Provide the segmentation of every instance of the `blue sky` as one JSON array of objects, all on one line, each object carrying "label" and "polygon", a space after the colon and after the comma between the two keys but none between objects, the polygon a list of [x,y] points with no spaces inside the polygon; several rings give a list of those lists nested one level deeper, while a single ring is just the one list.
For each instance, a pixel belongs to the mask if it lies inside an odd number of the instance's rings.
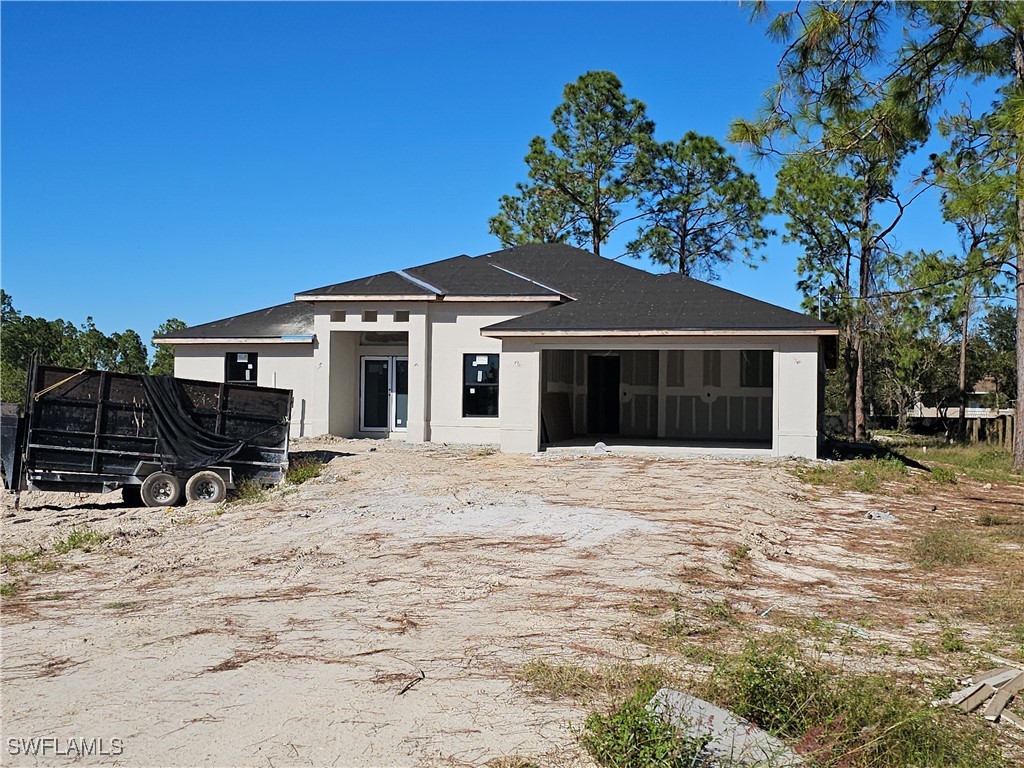
[{"label": "blue sky", "polygon": [[[589,69],[617,72],[628,95],[645,101],[661,141],[695,130],[723,139],[732,118],[754,114],[761,95],[773,82],[779,50],[736,3],[583,4],[98,3],[6,3],[2,7],[2,284],[22,312],[81,323],[90,314],[106,332],[132,327],[146,337],[171,315],[195,324],[287,301],[295,291],[465,253],[476,255],[500,246],[486,229],[499,197],[525,178],[524,156],[531,136],[551,133],[550,117],[565,84]],[[723,286],[796,309],[796,251],[775,241],[766,249],[767,261],[756,272],[739,265],[724,272]],[[933,195],[924,196],[902,224],[898,238],[905,247],[956,248],[955,232],[941,224]],[[773,168],[740,155],[770,193]],[[620,254],[625,237],[608,245],[605,254]]]}]

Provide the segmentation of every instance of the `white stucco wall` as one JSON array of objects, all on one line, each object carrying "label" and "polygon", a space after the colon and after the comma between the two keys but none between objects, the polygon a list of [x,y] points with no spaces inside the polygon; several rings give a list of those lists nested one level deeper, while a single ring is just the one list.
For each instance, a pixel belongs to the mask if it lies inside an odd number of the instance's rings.
[{"label": "white stucco wall", "polygon": [[[330,434],[359,437],[359,358],[371,354],[407,355],[409,360],[409,408],[407,432],[390,435],[405,440],[500,445],[504,451],[531,452],[539,448],[542,350],[725,350],[766,349],[773,350],[772,455],[815,457],[817,450],[818,337],[813,335],[783,336],[751,335],[724,336],[574,337],[490,338],[481,336],[480,329],[549,305],[541,303],[507,302],[320,302],[314,306],[314,343],[224,345],[212,344],[176,345],[175,376],[223,382],[225,352],[242,351],[259,352],[258,384],[293,389],[295,400],[292,416],[292,436]],[[499,418],[462,416],[463,354],[500,354]],[[361,331],[408,333],[408,347],[368,347],[358,344]],[[395,310],[410,312],[408,322],[395,322]],[[376,311],[376,322],[363,321],[363,311]],[[331,313],[345,312],[344,321]]]},{"label": "white stucco wall", "polygon": [[[445,442],[499,445],[503,415],[499,402],[499,418],[462,416],[463,354],[500,354],[503,342],[481,336],[481,328],[551,305],[539,302],[412,302],[316,302],[314,310],[314,331],[317,338],[331,340],[318,346],[313,358],[313,375],[317,392],[330,392],[312,416],[311,427],[316,434],[327,432],[348,436],[383,436],[379,433],[359,433],[359,357],[378,353],[409,356],[409,424],[406,433],[393,433],[389,436],[414,442]],[[360,332],[407,332],[407,349],[358,347]],[[408,322],[395,322],[395,311],[409,311]],[[504,390],[504,360],[499,373],[499,397]],[[363,319],[366,311],[376,312],[376,320],[369,322]]]},{"label": "white stucco wall", "polygon": [[289,389],[294,391],[290,433],[293,438],[312,434],[312,420],[317,399],[312,365],[314,352],[314,343],[290,343],[254,344],[175,344],[174,376],[181,378],[223,383],[225,376],[225,355],[230,352],[258,352],[257,385]]}]

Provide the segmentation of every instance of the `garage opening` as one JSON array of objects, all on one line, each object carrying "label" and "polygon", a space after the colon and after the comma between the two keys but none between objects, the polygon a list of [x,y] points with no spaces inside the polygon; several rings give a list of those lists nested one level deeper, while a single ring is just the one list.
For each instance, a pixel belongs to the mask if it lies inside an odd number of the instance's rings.
[{"label": "garage opening", "polygon": [[671,445],[700,448],[742,448],[771,449],[774,419],[774,353],[768,349],[608,350],[543,350],[542,367],[542,443],[546,446],[585,446],[600,441],[608,445]]}]

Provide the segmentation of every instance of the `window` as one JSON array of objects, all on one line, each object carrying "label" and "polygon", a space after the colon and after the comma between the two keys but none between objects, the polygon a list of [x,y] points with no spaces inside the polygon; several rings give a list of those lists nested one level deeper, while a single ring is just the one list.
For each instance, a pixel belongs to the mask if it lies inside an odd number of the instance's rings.
[{"label": "window", "polygon": [[410,314],[409,310],[395,310],[393,319],[395,323],[405,323],[409,322]]},{"label": "window", "polygon": [[372,322],[377,322],[377,318],[378,314],[376,310],[364,310],[362,313],[362,321],[367,323]]},{"label": "window", "polygon": [[331,322],[346,322],[346,310],[339,310],[337,311],[331,311],[330,316]]},{"label": "window", "polygon": [[463,417],[498,417],[499,354],[464,354],[463,391]]},{"label": "window", "polygon": [[721,350],[705,350],[703,353],[703,386],[708,386],[721,387]]},{"label": "window", "polygon": [[245,353],[238,352],[234,353],[227,353],[225,357],[225,383],[257,385],[257,363],[258,353],[251,352]]},{"label": "window", "polygon": [[767,388],[772,386],[773,374],[773,356],[771,350],[746,350],[741,352],[740,387]]}]

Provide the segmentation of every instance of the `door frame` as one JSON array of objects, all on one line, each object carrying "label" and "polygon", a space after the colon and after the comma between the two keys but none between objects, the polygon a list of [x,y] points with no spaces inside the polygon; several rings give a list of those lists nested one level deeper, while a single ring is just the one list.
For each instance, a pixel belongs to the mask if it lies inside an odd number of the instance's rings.
[{"label": "door frame", "polygon": [[398,394],[396,384],[397,377],[398,361],[405,361],[407,365],[406,388],[406,397],[408,398],[408,355],[389,356],[389,413],[388,417],[389,431],[404,433],[408,431],[408,401],[407,399],[406,422],[406,426],[399,427],[396,423],[397,411],[397,398]]},{"label": "door frame", "polygon": [[[359,359],[359,432],[376,433],[407,432],[408,427],[398,427],[394,424],[397,413],[397,398],[396,383],[397,361],[402,360],[408,362],[408,355],[361,355]],[[382,427],[367,427],[364,420],[365,416],[365,361],[383,361],[388,363],[387,391],[388,389],[387,424]],[[408,425],[408,412],[405,420]]]}]

